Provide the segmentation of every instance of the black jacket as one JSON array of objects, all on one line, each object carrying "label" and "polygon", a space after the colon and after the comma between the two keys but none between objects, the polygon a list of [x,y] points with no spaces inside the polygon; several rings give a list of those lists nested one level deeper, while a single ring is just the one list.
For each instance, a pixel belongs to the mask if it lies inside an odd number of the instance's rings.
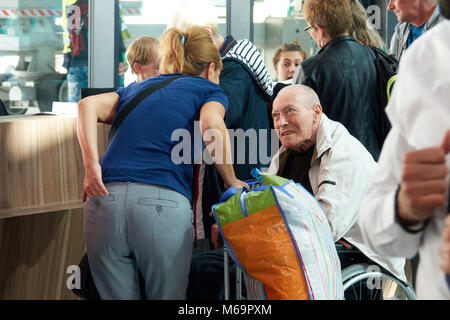
[{"label": "black jacket", "polygon": [[306,85],[315,90],[320,99],[323,111],[330,119],[341,122],[353,136],[361,142],[377,161],[381,148],[377,141],[375,130],[374,110],[377,106],[377,74],[370,49],[360,44],[350,36],[341,36],[332,40],[319,51],[317,55],[306,60],[300,65],[293,82]]}]

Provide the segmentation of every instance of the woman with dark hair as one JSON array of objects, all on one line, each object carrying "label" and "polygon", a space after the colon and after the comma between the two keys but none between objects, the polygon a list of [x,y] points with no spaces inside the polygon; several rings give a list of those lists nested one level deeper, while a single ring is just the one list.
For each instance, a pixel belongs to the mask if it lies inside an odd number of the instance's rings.
[{"label": "woman with dark hair", "polygon": [[306,0],[303,5],[303,11],[305,18],[309,25],[306,29],[318,45],[320,49],[317,55],[306,60],[299,66],[294,77],[293,83],[307,85],[317,92],[322,103],[324,113],[332,120],[341,122],[353,136],[359,140],[377,161],[383,143],[378,141],[375,129],[376,125],[373,112],[377,107],[377,74],[371,51],[353,38],[350,34],[353,18],[349,0]]}]

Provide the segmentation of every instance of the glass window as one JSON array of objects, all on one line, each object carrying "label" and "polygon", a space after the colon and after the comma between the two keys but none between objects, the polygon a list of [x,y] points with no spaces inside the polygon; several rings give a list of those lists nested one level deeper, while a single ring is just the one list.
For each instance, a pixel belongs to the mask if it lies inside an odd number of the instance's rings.
[{"label": "glass window", "polygon": [[80,10],[73,11],[72,21],[65,19],[64,14],[69,6],[79,1],[75,0],[2,0],[0,4],[0,98],[3,102],[9,114],[34,113],[41,111],[51,111],[53,101],[67,101],[67,84],[66,79],[67,69],[63,67],[64,63],[63,51],[65,44],[69,45],[70,41],[69,37],[63,26],[68,22],[74,32],[82,35],[77,37],[79,53],[84,54],[84,41],[87,45],[87,33],[83,34],[85,9],[87,11],[87,4]]},{"label": "glass window", "polygon": [[[138,1],[120,0],[121,9],[123,20],[123,30],[126,30],[126,34],[122,32],[125,47],[127,48],[133,40],[143,36],[150,36],[159,39],[165,30],[171,17],[171,14],[179,2],[179,0],[167,0],[163,1],[157,0],[142,0]],[[215,6],[219,22],[219,27],[222,34],[226,35],[226,0],[209,0],[209,2]],[[126,63],[126,70],[123,83],[126,85],[134,81],[137,78],[131,72],[130,68]]]},{"label": "glass window", "polygon": [[278,78],[272,61],[277,47],[283,44],[295,42],[300,45],[309,57],[315,54],[318,49],[313,39],[304,30],[307,24],[301,12],[301,0],[255,0],[253,13],[254,31],[254,43],[259,48],[263,55],[265,64],[270,73],[274,81]]}]

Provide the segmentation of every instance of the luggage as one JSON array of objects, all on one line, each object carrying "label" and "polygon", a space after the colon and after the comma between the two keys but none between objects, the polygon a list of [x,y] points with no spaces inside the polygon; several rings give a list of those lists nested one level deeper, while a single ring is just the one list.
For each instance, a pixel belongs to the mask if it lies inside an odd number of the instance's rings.
[{"label": "luggage", "polygon": [[238,268],[242,270],[247,291],[247,297],[254,300],[265,299],[271,300],[294,299],[308,300],[323,299],[330,300],[343,298],[340,262],[335,247],[328,222],[318,202],[300,185],[286,179],[273,175],[263,175],[259,182],[250,180],[251,190],[230,188],[224,195],[222,202],[213,206],[212,210],[225,244]]}]

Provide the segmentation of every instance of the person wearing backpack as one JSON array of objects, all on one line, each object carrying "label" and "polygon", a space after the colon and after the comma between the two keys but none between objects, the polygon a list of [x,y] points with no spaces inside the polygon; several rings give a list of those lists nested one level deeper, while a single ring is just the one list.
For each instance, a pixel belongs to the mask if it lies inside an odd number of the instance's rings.
[{"label": "person wearing backpack", "polygon": [[355,40],[349,33],[352,23],[352,13],[349,0],[306,0],[303,5],[303,13],[309,25],[306,29],[317,43],[320,49],[317,55],[310,58],[301,63],[297,69],[293,83],[306,85],[316,91],[322,103],[323,111],[332,120],[342,123],[350,133],[360,141],[377,161],[382,145],[377,137],[377,124],[374,111],[379,110],[378,87],[378,81],[377,72],[372,51]]}]

